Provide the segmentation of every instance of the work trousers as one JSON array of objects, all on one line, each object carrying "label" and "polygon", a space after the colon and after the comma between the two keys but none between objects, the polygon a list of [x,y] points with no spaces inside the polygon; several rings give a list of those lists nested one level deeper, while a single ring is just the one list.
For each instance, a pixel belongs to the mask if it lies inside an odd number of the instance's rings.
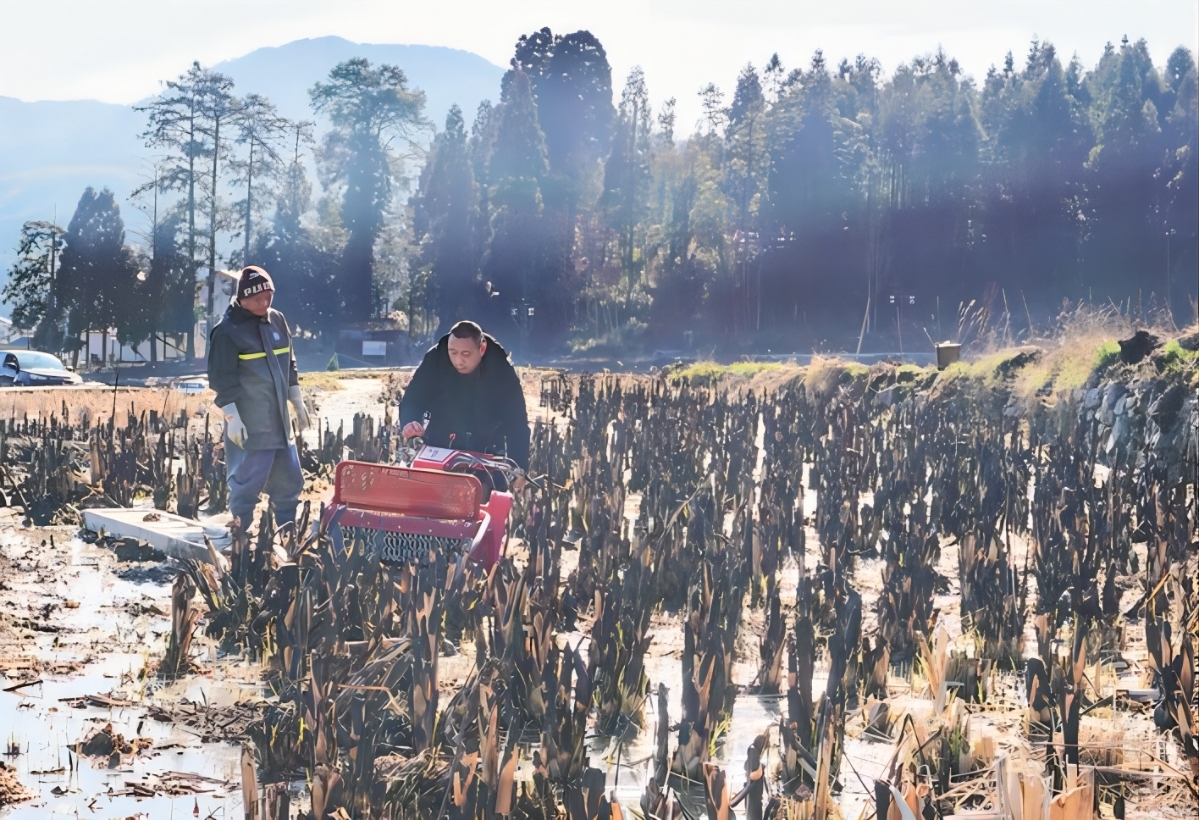
[{"label": "work trousers", "polygon": [[278,449],[246,450],[233,443],[226,436],[225,445],[229,508],[234,517],[240,518],[244,530],[253,525],[253,514],[261,493],[265,491],[274,505],[276,528],[294,522],[300,494],[303,490],[304,480],[295,443]]}]

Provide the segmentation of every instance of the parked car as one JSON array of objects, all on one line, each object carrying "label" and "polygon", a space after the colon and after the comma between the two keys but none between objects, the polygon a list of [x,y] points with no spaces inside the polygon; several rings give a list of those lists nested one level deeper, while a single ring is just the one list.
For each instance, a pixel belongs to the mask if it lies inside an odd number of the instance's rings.
[{"label": "parked car", "polygon": [[188,394],[197,394],[208,390],[209,386],[208,381],[206,376],[191,376],[177,378],[170,383],[171,388],[177,391]]},{"label": "parked car", "polygon": [[48,353],[30,350],[11,350],[3,352],[0,362],[0,386],[56,386],[81,384],[82,380],[78,375],[70,371],[58,357]]}]

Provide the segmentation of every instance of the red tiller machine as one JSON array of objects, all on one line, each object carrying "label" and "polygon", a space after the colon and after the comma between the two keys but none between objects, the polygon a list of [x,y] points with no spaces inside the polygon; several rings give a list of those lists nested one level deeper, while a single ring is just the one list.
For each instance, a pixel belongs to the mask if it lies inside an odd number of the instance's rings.
[{"label": "red tiller machine", "polygon": [[[499,558],[514,498],[509,492],[494,489],[496,476],[502,477],[504,487],[522,472],[511,460],[471,452],[424,446],[407,466],[350,461],[341,462],[336,468],[333,498],[325,511],[326,525],[340,555],[353,543],[360,542],[383,563],[391,565],[426,564],[435,553],[451,556],[460,554],[490,570]],[[486,490],[480,476],[490,485]]]}]

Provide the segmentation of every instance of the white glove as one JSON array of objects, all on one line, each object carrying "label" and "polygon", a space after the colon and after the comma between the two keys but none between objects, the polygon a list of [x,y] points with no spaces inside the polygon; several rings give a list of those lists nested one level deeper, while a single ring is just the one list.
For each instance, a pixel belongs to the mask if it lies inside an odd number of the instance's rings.
[{"label": "white glove", "polygon": [[225,421],[225,434],[228,440],[240,448],[244,446],[248,433],[247,429],[241,418],[236,403],[232,403],[220,409]]},{"label": "white glove", "polygon": [[300,386],[296,385],[289,387],[288,399],[292,406],[295,413],[295,418],[298,429],[302,431],[310,428],[310,418],[304,402]]}]

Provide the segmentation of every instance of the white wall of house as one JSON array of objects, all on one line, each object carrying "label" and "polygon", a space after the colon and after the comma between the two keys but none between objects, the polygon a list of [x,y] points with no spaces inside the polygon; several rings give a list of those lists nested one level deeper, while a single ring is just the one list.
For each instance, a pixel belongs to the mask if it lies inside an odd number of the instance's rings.
[{"label": "white wall of house", "polygon": [[[233,299],[241,271],[218,270],[211,323],[202,315],[197,321],[195,331],[195,347],[197,358],[204,358],[207,354],[207,342],[209,331],[223,316]],[[207,307],[208,291],[206,274],[199,284],[197,303],[203,310]]]},{"label": "white wall of house", "polygon": [[96,330],[83,334],[84,347],[80,359],[86,361],[89,367],[99,364],[107,365],[111,362],[148,362],[152,360],[151,343],[157,348],[157,361],[165,361],[183,358],[185,352],[183,334],[156,335],[153,341],[147,340],[137,345],[120,345],[117,340],[115,331],[110,331],[107,336],[107,347],[105,343],[105,334]]}]

